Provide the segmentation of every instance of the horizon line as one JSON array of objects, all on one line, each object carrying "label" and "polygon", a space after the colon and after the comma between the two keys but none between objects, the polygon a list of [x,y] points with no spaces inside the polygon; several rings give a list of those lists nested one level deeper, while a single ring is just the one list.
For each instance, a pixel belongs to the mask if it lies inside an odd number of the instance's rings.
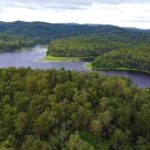
[{"label": "horizon line", "polygon": [[37,20],[35,21],[27,21],[21,20],[7,21],[0,20],[1,23],[9,23],[18,22],[31,23],[38,22],[50,24],[69,24],[84,25],[93,25],[97,26],[101,25],[106,26],[111,26],[123,28],[130,28],[142,30],[150,30],[150,28],[141,28],[133,26],[122,26],[111,24],[96,23],[85,23],[71,22],[50,22]]}]

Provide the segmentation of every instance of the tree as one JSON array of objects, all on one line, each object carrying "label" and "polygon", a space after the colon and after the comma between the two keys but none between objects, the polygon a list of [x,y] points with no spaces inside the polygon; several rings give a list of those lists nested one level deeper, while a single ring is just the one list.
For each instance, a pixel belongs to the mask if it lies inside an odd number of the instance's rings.
[{"label": "tree", "polygon": [[71,150],[88,150],[86,149],[90,150],[94,150],[94,149],[91,145],[86,142],[82,140],[78,134],[74,134],[70,135],[70,136],[68,144],[68,149]]},{"label": "tree", "polygon": [[130,132],[129,130],[128,132],[128,130],[124,132],[118,129],[116,129],[112,135],[111,140],[111,149],[114,150],[131,150],[129,149],[133,150],[132,149],[128,141],[129,140]]},{"label": "tree", "polygon": [[19,113],[15,121],[15,125],[14,123],[16,129],[16,133],[23,136],[23,134],[25,134],[27,132],[28,128],[29,121],[28,116],[28,114],[26,113]]},{"label": "tree", "polygon": [[93,120],[92,122],[91,120],[91,131],[95,134],[97,138],[96,137],[96,142],[99,142],[97,140],[100,135],[102,135],[103,127],[103,125],[101,121],[97,120]]},{"label": "tree", "polygon": [[45,137],[47,134],[48,136],[48,134],[53,127],[56,126],[57,122],[57,119],[55,118],[55,114],[54,112],[50,112],[46,111],[44,112],[40,115],[38,117],[35,121],[34,123],[35,133],[36,134],[40,137]]},{"label": "tree", "polygon": [[[148,144],[149,143],[150,143],[150,124],[149,126],[150,122],[150,103],[146,104],[143,104],[143,105],[140,110],[137,114],[137,119],[136,123],[137,131],[138,134],[144,136]],[[149,146],[150,149],[150,144]]]}]

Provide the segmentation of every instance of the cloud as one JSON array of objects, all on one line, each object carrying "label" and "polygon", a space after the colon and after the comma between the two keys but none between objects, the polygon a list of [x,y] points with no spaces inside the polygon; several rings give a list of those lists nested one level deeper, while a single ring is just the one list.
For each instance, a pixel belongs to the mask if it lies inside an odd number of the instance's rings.
[{"label": "cloud", "polygon": [[27,0],[21,0],[23,1],[17,0],[12,1],[10,0],[3,0],[5,1],[0,1],[0,8],[7,8],[14,7],[18,8],[21,7],[19,8],[35,9],[74,9],[72,10],[77,9],[85,9],[85,7],[90,5],[92,4],[90,0],[85,1],[73,0],[72,1],[68,0],[41,0],[43,1],[39,0],[31,0],[33,1]]},{"label": "cloud", "polygon": [[42,21],[54,23],[70,23],[68,22],[80,23],[85,24],[83,23],[102,24],[111,24],[121,26],[135,27],[146,28],[150,28],[150,0],[1,0],[0,3],[0,21],[13,21],[17,20],[30,21]]},{"label": "cloud", "polygon": [[[92,3],[105,4],[109,4],[113,5],[125,3],[141,3],[141,0],[20,0],[4,0],[0,2],[0,7],[17,7],[31,9],[85,9],[90,6],[94,4]],[[148,0],[142,0],[142,3],[150,3],[150,1]]]},{"label": "cloud", "polygon": [[131,20],[131,22],[135,22],[136,24],[136,22],[141,23],[150,23],[150,20],[136,19],[138,20]]},{"label": "cloud", "polygon": [[129,21],[134,22],[138,22],[145,23],[143,22],[147,23],[150,23],[150,16],[138,16],[136,17],[132,20]]}]

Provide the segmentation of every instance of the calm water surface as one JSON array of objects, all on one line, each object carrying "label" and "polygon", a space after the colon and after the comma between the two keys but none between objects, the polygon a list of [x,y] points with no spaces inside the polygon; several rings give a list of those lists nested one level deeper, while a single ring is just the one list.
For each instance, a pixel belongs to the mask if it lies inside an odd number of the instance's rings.
[{"label": "calm water surface", "polygon": [[[81,71],[87,71],[83,66],[86,62],[47,62],[42,62],[38,61],[39,59],[44,57],[46,54],[46,48],[42,48],[41,46],[35,46],[37,47],[26,49],[25,51],[17,52],[12,52],[0,53],[0,67],[8,67],[12,66],[19,67],[27,67],[29,66],[33,68],[40,68],[44,69],[53,68],[59,69],[63,67],[64,68],[67,70],[72,70],[70,69]],[[125,71],[100,71],[108,75],[116,75],[125,76],[131,78],[138,86],[143,87],[150,87],[150,74],[143,73],[139,72]]]}]

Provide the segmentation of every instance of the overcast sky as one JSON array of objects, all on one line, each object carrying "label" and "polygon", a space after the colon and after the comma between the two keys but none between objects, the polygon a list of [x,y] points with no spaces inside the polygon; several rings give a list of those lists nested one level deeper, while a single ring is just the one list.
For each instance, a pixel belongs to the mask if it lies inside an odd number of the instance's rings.
[{"label": "overcast sky", "polygon": [[103,24],[111,24],[121,26],[133,27],[144,28],[150,28],[150,0],[0,0],[0,21],[13,21],[17,20],[30,21],[42,21],[54,23],[79,23],[84,24],[82,23]]}]

